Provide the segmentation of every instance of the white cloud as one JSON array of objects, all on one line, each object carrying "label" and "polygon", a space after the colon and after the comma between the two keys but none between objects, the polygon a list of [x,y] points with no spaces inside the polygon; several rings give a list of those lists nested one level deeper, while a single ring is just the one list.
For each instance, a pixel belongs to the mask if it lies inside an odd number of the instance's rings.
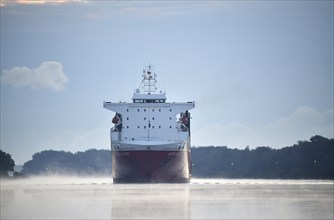
[{"label": "white cloud", "polygon": [[321,135],[328,138],[333,138],[334,116],[334,112],[332,108],[322,112],[307,106],[301,106],[289,115],[278,120],[259,127],[250,127],[237,122],[230,123],[226,125],[216,124],[210,124],[197,131],[194,131],[192,137],[192,143],[196,146],[204,146],[211,145],[220,146],[224,145],[233,148],[235,147],[240,148],[247,146],[255,147],[260,146],[269,146],[275,148],[279,148],[293,145],[299,140],[309,140],[309,138],[315,135]]},{"label": "white cloud", "polygon": [[41,5],[50,4],[55,5],[69,3],[84,3],[87,1],[81,0],[2,0],[0,6],[3,7],[10,5],[21,4],[32,5],[30,4],[37,5]]},{"label": "white cloud", "polygon": [[[6,135],[2,136],[3,139],[1,144],[3,145],[2,149],[7,152],[11,154],[17,164],[22,164],[30,160],[32,155],[38,152],[45,150],[58,150],[69,151],[74,153],[79,151],[83,151],[87,150],[91,148],[100,149],[110,149],[109,127],[98,127],[87,130],[83,130],[71,128],[69,129],[65,129],[59,132],[44,133],[41,136],[41,131],[37,130],[23,130],[21,134],[14,136],[16,137]],[[21,146],[26,146],[23,148],[19,147]]]},{"label": "white cloud", "polygon": [[252,132],[250,128],[240,123],[236,122],[233,122],[226,125],[216,124],[211,124],[204,126],[198,131],[194,131],[192,135],[192,145],[199,146],[205,146],[212,145],[217,146],[240,147],[249,145],[249,140],[251,137]]},{"label": "white cloud", "polygon": [[53,136],[45,139],[43,145],[48,146],[53,149],[60,149],[67,150],[72,152],[85,150],[91,148],[107,148],[110,146],[109,133],[109,127],[99,127],[97,128],[92,128],[91,130],[87,130],[69,129],[65,130],[60,133],[56,134]]},{"label": "white cloud", "polygon": [[323,112],[317,111],[316,109],[306,106],[299,106],[293,113],[286,117],[280,119],[275,122],[268,124],[264,126],[258,131],[261,136],[263,140],[270,143],[276,147],[282,147],[290,145],[294,143],[299,140],[308,140],[312,136],[317,135],[321,135],[327,137],[333,137],[333,125],[334,121],[333,117],[333,109],[329,109]]},{"label": "white cloud", "polygon": [[50,89],[56,91],[64,90],[65,86],[68,82],[68,77],[64,74],[62,64],[58,62],[52,61],[45,61],[40,66],[35,69],[30,69],[26,67],[14,67],[9,70],[4,70],[1,76],[1,82],[6,83],[12,86],[17,87],[29,87],[35,89],[43,89],[41,88]]}]

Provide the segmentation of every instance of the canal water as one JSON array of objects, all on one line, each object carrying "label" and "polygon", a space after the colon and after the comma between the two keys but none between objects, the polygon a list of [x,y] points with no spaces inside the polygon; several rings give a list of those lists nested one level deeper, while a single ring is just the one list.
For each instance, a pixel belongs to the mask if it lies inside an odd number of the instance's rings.
[{"label": "canal water", "polygon": [[34,177],[29,179],[13,180],[1,180],[1,211],[1,219],[333,219],[333,181],[313,180],[272,180],[250,179],[194,179],[188,184],[113,184],[111,178],[107,177],[94,178],[52,177]]}]

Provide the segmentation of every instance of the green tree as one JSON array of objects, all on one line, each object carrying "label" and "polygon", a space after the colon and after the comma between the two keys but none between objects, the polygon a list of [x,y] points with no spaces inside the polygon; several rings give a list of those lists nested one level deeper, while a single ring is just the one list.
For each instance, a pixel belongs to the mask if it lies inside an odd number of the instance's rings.
[{"label": "green tree", "polygon": [[26,162],[23,166],[22,173],[25,175],[43,175],[48,174],[71,175],[77,174],[82,175],[111,175],[111,154],[110,150],[105,150],[89,149],[84,152],[80,152],[74,153],[62,151],[47,150],[37,153],[32,156],[32,160]]},{"label": "green tree", "polygon": [[193,147],[192,150],[193,176],[198,177],[233,178],[272,178],[295,179],[334,179],[334,139],[329,139],[316,134],[307,141],[298,141],[295,145],[278,149],[274,149],[262,146],[255,149],[250,149],[247,146],[244,150],[236,149],[230,149],[226,147],[216,147],[212,146],[206,147]]},{"label": "green tree", "polygon": [[10,176],[8,174],[9,171],[14,171],[14,169],[15,163],[10,154],[9,154],[5,152],[0,149],[0,176],[4,176],[6,177]]}]

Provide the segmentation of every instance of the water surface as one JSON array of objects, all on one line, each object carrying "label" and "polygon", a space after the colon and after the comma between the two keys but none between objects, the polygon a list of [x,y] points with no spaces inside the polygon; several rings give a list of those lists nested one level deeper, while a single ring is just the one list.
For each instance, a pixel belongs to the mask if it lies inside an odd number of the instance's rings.
[{"label": "water surface", "polygon": [[50,177],[6,181],[1,180],[1,219],[333,219],[333,181],[305,180],[260,180],[238,179],[192,179],[191,184],[113,184],[111,178],[76,178]]}]

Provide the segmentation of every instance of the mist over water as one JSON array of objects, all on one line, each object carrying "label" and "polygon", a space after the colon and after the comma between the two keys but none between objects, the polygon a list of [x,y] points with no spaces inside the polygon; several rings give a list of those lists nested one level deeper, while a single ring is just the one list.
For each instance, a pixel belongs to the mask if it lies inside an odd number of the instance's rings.
[{"label": "mist over water", "polygon": [[34,177],[26,179],[12,180],[1,180],[1,219],[333,219],[333,181],[313,180],[272,180],[250,179],[192,179],[191,184],[113,184],[111,177],[102,177],[94,178],[49,176],[47,177]]}]

